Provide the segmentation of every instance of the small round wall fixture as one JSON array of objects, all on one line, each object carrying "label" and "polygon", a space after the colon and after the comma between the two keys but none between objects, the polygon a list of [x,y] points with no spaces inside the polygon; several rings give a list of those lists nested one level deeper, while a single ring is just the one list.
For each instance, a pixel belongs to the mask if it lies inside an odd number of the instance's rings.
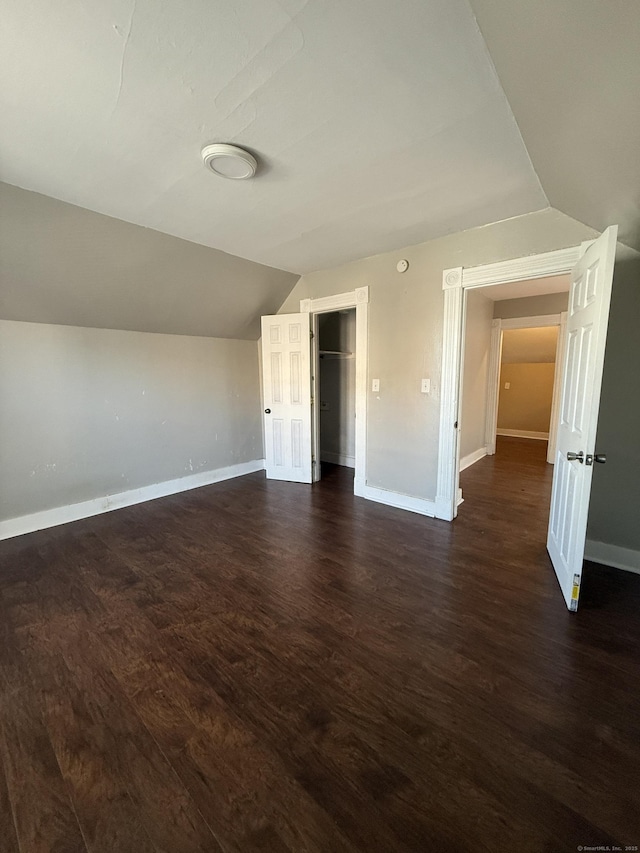
[{"label": "small round wall fixture", "polygon": [[403,273],[407,271],[409,266],[409,262],[405,259],[401,259],[397,264],[397,270],[399,273]]},{"label": "small round wall fixture", "polygon": [[234,180],[248,179],[255,175],[257,168],[257,162],[254,156],[240,147],[229,144],[217,143],[204,146],[201,153],[203,161],[207,167],[217,175]]}]

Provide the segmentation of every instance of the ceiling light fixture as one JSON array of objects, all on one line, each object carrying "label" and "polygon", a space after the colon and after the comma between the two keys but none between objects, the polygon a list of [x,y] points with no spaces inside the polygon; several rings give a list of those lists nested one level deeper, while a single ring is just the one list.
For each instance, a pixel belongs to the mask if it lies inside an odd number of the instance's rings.
[{"label": "ceiling light fixture", "polygon": [[253,155],[238,146],[228,144],[219,143],[207,145],[203,148],[201,153],[203,161],[207,167],[217,175],[234,180],[248,179],[255,175],[258,163]]}]

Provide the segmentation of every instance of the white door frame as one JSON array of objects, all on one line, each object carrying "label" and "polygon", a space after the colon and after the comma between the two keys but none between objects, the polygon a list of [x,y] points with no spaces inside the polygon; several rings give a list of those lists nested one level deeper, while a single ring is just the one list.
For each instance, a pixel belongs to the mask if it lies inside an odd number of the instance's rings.
[{"label": "white door frame", "polygon": [[461,355],[464,337],[463,317],[464,293],[467,289],[570,273],[590,241],[580,245],[542,254],[528,256],[501,262],[466,268],[461,266],[443,271],[444,308],[441,395],[437,489],[435,504],[435,516],[451,522],[457,515],[459,466],[459,420],[461,377]]},{"label": "white door frame", "polygon": [[364,286],[348,292],[314,299],[305,299],[300,301],[300,312],[309,312],[312,316],[312,328],[314,335],[312,342],[312,397],[314,402],[312,416],[313,476],[314,483],[319,479],[320,468],[319,389],[319,374],[318,315],[351,308],[356,308],[356,326],[355,429],[355,458],[354,491],[355,495],[363,495],[366,483],[367,397],[368,342],[369,286]]},{"label": "white door frame", "polygon": [[488,378],[488,401],[485,428],[486,455],[495,455],[496,447],[497,425],[503,338],[504,330],[550,327],[558,326],[558,335],[555,356],[555,367],[548,441],[547,462],[554,463],[557,429],[557,417],[560,393],[562,385],[562,356],[564,345],[567,315],[566,311],[559,314],[530,316],[518,318],[494,319],[492,325]]}]

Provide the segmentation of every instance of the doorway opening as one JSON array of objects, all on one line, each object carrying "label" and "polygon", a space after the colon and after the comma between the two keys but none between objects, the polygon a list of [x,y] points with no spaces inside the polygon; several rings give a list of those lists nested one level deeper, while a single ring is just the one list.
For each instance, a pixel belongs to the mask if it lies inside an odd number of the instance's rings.
[{"label": "doorway opening", "polygon": [[610,300],[616,251],[617,226],[610,226],[595,240],[578,247],[472,268],[459,267],[443,271],[444,309],[444,328],[438,478],[436,501],[436,516],[449,521],[456,517],[458,508],[460,453],[460,406],[464,343],[466,296],[468,291],[505,282],[526,282],[538,277],[570,274],[569,307],[566,313],[566,342],[562,349],[562,391],[556,419],[557,443],[553,460],[552,492],[547,537],[547,550],[568,609],[577,611],[582,572],[593,464],[606,462],[606,455],[595,451],[596,433]]},{"label": "doorway opening", "polygon": [[355,470],[356,368],[356,308],[349,308],[317,315],[317,358],[316,362],[318,403],[317,431],[316,480],[322,479],[322,463],[336,465]]},{"label": "doorway opening", "polygon": [[503,331],[498,399],[497,436],[521,437],[530,440],[549,442],[557,362],[557,353],[559,325],[512,329]]},{"label": "doorway opening", "polygon": [[[562,351],[571,277],[566,274],[470,290],[465,294],[463,334],[460,420],[459,503],[478,502],[480,495],[497,477],[504,481],[506,490],[514,496],[528,489],[537,493],[536,511],[549,518],[552,472],[544,470],[554,459],[558,405],[562,382]],[[506,520],[520,526],[514,499],[505,505]],[[497,454],[501,458],[491,464],[479,461]]]},{"label": "doorway opening", "polygon": [[[317,482],[321,476],[322,455],[321,440],[321,416],[321,406],[314,403],[322,403],[320,381],[322,368],[321,361],[344,359],[352,363],[348,369],[352,371],[353,393],[348,399],[353,401],[353,444],[345,444],[348,449],[353,448],[353,489],[355,495],[369,497],[366,475],[367,439],[366,425],[367,419],[368,331],[369,287],[363,286],[352,291],[325,297],[300,300],[300,312],[307,313],[310,318],[312,336],[310,381],[312,405],[311,431],[312,465],[312,482]],[[351,452],[342,453],[325,437],[325,457],[328,462],[332,452],[351,464]],[[325,349],[321,360],[320,333],[321,326],[325,329],[323,338]],[[325,315],[337,315],[345,320],[324,320]],[[338,422],[346,424],[346,418],[341,415]]]},{"label": "doorway opening", "polygon": [[469,291],[465,294],[461,381],[459,470],[463,471],[487,455],[494,455],[498,446],[495,438],[500,435],[544,442],[548,461],[552,463],[554,457],[558,409],[562,380],[561,369],[555,370],[556,364],[561,364],[570,280],[570,275],[558,275],[516,284],[508,283]]}]

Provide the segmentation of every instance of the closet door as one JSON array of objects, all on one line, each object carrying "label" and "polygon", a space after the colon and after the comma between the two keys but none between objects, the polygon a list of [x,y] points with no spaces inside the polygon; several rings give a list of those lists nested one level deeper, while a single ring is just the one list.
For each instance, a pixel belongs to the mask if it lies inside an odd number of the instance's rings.
[{"label": "closet door", "polygon": [[310,313],[262,316],[262,342],[265,452],[267,478],[306,483],[312,483],[311,352]]}]

